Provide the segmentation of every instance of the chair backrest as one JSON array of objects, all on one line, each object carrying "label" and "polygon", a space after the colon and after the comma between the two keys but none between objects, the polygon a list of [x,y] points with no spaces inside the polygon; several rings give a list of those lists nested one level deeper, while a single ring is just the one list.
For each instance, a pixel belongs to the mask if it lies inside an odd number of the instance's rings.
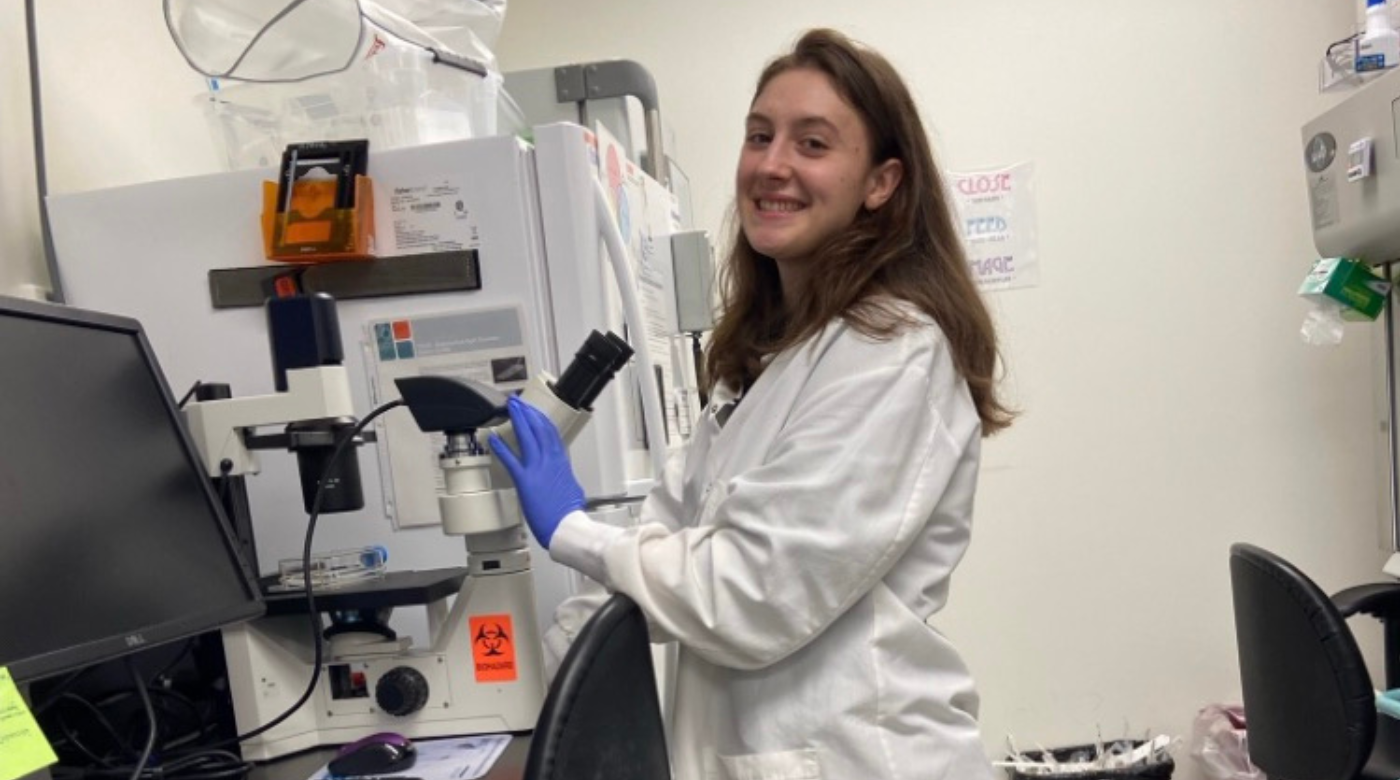
[{"label": "chair backrest", "polygon": [[1236,629],[1250,757],[1272,780],[1352,780],[1366,763],[1375,739],[1376,713],[1371,680],[1353,636],[1330,598],[1302,572],[1275,554],[1251,545],[1232,545],[1230,564]]},{"label": "chair backrest", "polygon": [[624,594],[615,594],[598,610],[573,641],[548,692],[531,743],[524,776],[525,780],[667,780],[671,775],[646,620],[634,602]]}]

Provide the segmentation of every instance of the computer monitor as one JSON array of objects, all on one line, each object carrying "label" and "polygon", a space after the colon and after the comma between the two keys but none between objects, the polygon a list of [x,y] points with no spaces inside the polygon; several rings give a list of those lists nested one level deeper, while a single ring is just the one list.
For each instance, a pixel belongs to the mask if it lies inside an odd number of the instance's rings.
[{"label": "computer monitor", "polygon": [[158,364],[138,321],[61,306],[0,297],[0,662],[18,682],[31,681],[201,633],[262,614],[263,604],[253,573],[239,553],[218,500],[203,472]]}]

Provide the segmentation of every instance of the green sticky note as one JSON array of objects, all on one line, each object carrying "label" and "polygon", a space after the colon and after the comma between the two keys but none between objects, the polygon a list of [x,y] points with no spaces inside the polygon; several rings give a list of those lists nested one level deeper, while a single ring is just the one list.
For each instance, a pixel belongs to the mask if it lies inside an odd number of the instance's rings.
[{"label": "green sticky note", "polygon": [[13,780],[48,766],[56,762],[57,758],[17,688],[7,668],[0,667],[0,780]]}]

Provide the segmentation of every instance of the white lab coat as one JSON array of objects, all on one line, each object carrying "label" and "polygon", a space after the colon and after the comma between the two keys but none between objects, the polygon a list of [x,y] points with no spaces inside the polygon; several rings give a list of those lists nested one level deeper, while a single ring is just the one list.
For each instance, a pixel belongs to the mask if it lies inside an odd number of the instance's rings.
[{"label": "white lab coat", "polygon": [[[595,522],[579,511],[565,518],[552,540],[551,557],[636,600],[649,619],[653,641],[679,641],[671,749],[676,780],[875,780],[879,778],[987,780],[993,775],[976,728],[978,698],[970,674],[952,645],[928,622],[947,600],[950,575],[967,548],[979,456],[980,421],[941,332],[927,323],[884,342],[869,339],[838,320],[809,342],[776,356],[722,427],[715,414],[735,396],[719,389],[687,450],[677,455],[642,508],[640,525],[626,529]],[[558,616],[566,631],[576,630],[586,617],[565,605]]]}]

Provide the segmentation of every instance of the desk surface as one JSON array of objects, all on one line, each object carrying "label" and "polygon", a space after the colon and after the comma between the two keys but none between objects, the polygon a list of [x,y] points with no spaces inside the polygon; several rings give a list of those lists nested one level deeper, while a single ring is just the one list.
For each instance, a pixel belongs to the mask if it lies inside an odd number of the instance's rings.
[{"label": "desk surface", "polygon": [[[314,749],[257,765],[250,774],[248,780],[307,780],[336,754],[336,747]],[[483,776],[481,780],[520,780],[523,776],[530,743],[530,734],[515,735],[490,770]],[[404,775],[412,777],[411,770]]]}]

